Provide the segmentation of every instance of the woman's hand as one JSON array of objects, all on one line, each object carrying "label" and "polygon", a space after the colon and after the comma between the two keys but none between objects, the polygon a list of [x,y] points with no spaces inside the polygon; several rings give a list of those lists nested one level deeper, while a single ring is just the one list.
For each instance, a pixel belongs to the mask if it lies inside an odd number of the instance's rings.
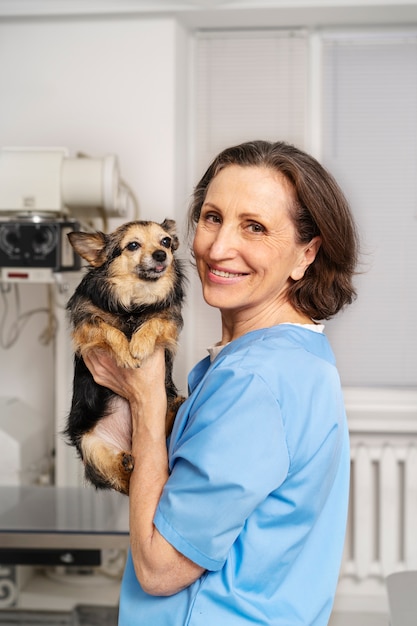
[{"label": "woman's hand", "polygon": [[131,401],[143,394],[156,393],[161,392],[165,385],[165,356],[163,348],[157,348],[154,353],[147,358],[140,367],[135,369],[118,367],[113,358],[108,354],[101,350],[91,350],[83,356],[86,365],[90,371],[96,383],[110,389],[127,400]]},{"label": "woman's hand", "polygon": [[125,399],[130,403],[132,419],[133,435],[133,449],[135,445],[135,434],[140,420],[145,427],[156,435],[162,434],[165,438],[167,403],[165,384],[165,354],[163,348],[157,348],[154,353],[145,360],[140,367],[135,369],[118,367],[113,358],[103,351],[90,350],[83,358],[96,383],[110,389]]}]

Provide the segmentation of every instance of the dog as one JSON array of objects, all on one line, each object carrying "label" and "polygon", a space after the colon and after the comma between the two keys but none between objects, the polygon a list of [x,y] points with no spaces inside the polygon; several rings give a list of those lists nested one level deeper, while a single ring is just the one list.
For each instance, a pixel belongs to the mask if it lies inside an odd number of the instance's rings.
[{"label": "dog", "polygon": [[136,368],[160,345],[165,349],[166,374],[165,382],[168,404],[166,430],[168,436],[177,411],[184,399],[179,395],[172,378],[172,367],[179,334],[183,324],[181,311],[184,294],[185,277],[181,261],[173,256],[179,245],[175,221],[166,218],[162,223],[147,221],[136,221],[125,223],[110,234],[75,231],[68,234],[69,242],[76,252],[89,263],[89,268],[67,304],[71,324],[74,350],[74,370],[72,402],[64,433],[70,445],[74,445],[83,463],[86,480],[101,489],[113,489],[124,494],[129,494],[129,479],[135,463],[131,453],[131,420],[128,402],[107,388],[96,384],[82,357],[92,349],[105,350],[121,367]]}]

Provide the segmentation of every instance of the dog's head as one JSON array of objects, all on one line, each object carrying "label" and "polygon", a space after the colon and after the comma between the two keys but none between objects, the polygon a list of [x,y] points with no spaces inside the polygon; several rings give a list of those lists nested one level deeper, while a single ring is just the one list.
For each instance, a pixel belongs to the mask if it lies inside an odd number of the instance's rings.
[{"label": "dog's head", "polygon": [[89,263],[92,268],[100,269],[103,277],[109,279],[118,300],[126,306],[155,302],[165,298],[174,285],[175,273],[173,266],[174,258],[173,254],[179,245],[175,221],[166,218],[162,223],[147,221],[137,221],[125,223],[111,234],[97,233],[73,232],[68,234],[69,241],[76,252]]}]

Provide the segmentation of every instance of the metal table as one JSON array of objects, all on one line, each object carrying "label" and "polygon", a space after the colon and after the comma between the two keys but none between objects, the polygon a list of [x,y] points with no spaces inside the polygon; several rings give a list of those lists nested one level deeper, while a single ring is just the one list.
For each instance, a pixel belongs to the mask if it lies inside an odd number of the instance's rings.
[{"label": "metal table", "polygon": [[127,497],[112,491],[97,491],[91,487],[20,486],[16,487],[0,486],[0,564],[82,565],[86,564],[95,565],[100,563],[100,554],[103,549],[126,549],[128,545],[128,501]]}]

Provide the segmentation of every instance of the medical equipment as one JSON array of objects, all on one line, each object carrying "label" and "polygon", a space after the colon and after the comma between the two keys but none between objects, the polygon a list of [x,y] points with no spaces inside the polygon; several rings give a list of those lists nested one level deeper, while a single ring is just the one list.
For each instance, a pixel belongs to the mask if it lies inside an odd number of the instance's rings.
[{"label": "medical equipment", "polygon": [[82,156],[70,157],[67,148],[29,148],[4,148],[0,150],[0,281],[7,282],[50,282],[54,273],[78,270],[81,262],[67,241],[67,233],[80,227],[80,218],[102,217],[102,218],[126,216],[128,203],[131,196],[130,188],[121,181],[117,157],[113,155],[97,158]]}]

